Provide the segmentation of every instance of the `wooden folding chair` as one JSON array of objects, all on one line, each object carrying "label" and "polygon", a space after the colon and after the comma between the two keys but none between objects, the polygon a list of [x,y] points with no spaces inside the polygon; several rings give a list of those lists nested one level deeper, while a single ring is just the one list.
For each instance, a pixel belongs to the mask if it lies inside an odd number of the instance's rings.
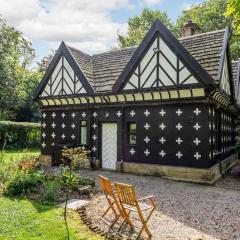
[{"label": "wooden folding chair", "polygon": [[[135,230],[136,224],[135,227],[130,219],[130,214],[132,211],[137,213],[142,224],[140,231],[137,236],[137,240],[141,235],[144,230],[145,230],[149,237],[149,238],[153,237],[147,225],[148,222],[153,213],[156,208],[156,205],[154,200],[154,196],[149,196],[144,198],[138,199],[137,200],[136,195],[134,189],[132,185],[130,185],[119,183],[115,183],[115,189],[116,189],[120,204],[124,214],[124,218],[130,221],[126,222]],[[143,203],[143,201],[147,201],[145,200],[150,200],[150,205]],[[143,212],[144,212],[148,213],[147,217],[144,217]]]},{"label": "wooden folding chair", "polygon": [[[99,179],[100,185],[105,196],[107,200],[109,206],[101,217],[101,220],[107,225],[111,228],[115,225],[120,217],[123,216],[122,210],[120,205],[113,190],[113,185],[112,185],[110,180],[109,179],[102,176],[99,176]],[[112,223],[109,223],[109,221],[105,220],[105,217],[110,210],[112,210],[112,211],[115,216],[115,217]]]}]

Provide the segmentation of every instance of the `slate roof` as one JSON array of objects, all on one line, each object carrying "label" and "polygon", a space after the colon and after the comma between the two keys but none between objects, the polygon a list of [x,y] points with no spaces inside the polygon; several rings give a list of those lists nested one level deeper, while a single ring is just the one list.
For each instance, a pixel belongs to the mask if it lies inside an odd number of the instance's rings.
[{"label": "slate roof", "polygon": [[[108,92],[112,90],[112,87],[127,64],[130,60],[132,56],[137,48],[137,46],[125,48],[119,50],[111,51],[105,53],[95,54],[91,56],[80,51],[74,48],[68,46],[68,48],[74,57],[76,61],[89,81],[92,85],[96,92]],[[214,80],[218,80],[217,76],[220,59],[221,52],[223,45],[225,30],[218,30],[220,31],[209,32],[183,38],[178,39],[179,41],[188,51],[212,77]]]},{"label": "slate roof", "polygon": [[217,77],[221,54],[224,38],[225,30],[220,30],[218,31],[210,32],[196,35],[184,38],[180,38],[179,40],[188,51],[213,78],[214,80],[218,80]]},{"label": "slate roof", "polygon": [[93,87],[94,87],[93,77],[92,64],[92,57],[89,55],[81,51],[69,46],[67,46],[77,63],[82,71]]}]

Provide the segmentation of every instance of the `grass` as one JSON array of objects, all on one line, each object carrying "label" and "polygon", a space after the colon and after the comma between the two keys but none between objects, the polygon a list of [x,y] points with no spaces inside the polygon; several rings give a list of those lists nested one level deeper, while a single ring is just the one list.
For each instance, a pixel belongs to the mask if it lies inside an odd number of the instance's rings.
[{"label": "grass", "polygon": [[[63,209],[52,205],[44,205],[36,201],[32,201],[24,199],[2,197],[0,192],[0,240],[5,240],[65,240],[66,231],[63,219]],[[84,240],[88,239],[93,240],[102,239],[102,238],[88,230],[85,225],[81,221],[79,215],[75,212],[69,212],[68,214],[71,240]],[[0,152],[0,171],[4,171],[7,166],[23,159],[35,157],[39,155],[39,150],[33,150],[19,150],[18,151],[8,150],[4,152]]]},{"label": "grass", "polygon": [[[0,239],[3,240],[41,240],[64,240],[66,233],[65,226],[63,220],[63,209],[57,208],[53,206],[42,205],[37,202],[32,202],[28,200],[20,199],[11,199],[3,197],[0,197]],[[75,212],[69,212],[69,218],[70,232],[71,240],[98,239],[102,238],[90,232],[83,224],[79,218],[78,214]]]},{"label": "grass", "polygon": [[24,149],[22,150],[8,150],[0,151],[0,167],[1,169],[1,165],[7,165],[11,163],[13,163],[19,161],[24,158],[28,158],[29,159],[39,156],[40,152],[40,150],[38,149]]}]

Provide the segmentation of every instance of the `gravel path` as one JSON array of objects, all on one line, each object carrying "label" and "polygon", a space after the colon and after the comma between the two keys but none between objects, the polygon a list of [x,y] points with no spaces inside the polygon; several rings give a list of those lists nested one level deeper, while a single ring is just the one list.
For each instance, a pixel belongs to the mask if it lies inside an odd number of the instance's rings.
[{"label": "gravel path", "polygon": [[[178,182],[162,179],[158,177],[144,176],[139,176],[128,174],[102,171],[80,170],[81,174],[96,178],[100,174],[109,178],[113,181],[125,182],[134,185],[139,198],[149,195],[156,195],[157,209],[148,225],[153,235],[153,240],[206,240],[240,240],[240,191],[224,188],[226,187],[207,186],[196,184]],[[107,227],[103,223],[99,221],[99,217],[107,205],[104,197],[99,194],[91,202],[87,208],[87,214],[97,224],[103,229]]]}]

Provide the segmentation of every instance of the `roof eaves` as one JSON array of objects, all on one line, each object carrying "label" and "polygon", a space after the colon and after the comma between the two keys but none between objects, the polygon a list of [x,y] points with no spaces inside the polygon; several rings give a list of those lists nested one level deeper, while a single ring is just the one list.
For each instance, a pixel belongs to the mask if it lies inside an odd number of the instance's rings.
[{"label": "roof eaves", "polygon": [[47,78],[51,73],[61,54],[64,42],[61,42],[61,43],[58,49],[54,55],[54,56],[49,65],[42,79],[37,88],[33,94],[33,100],[36,101],[41,93],[41,92],[45,86],[46,84]]},{"label": "roof eaves", "polygon": [[224,61],[225,57],[225,52],[226,54],[229,38],[230,36],[229,27],[226,27],[225,29],[224,38],[222,46],[222,49],[220,55],[220,60],[218,68],[217,81],[220,82],[222,74]]}]

